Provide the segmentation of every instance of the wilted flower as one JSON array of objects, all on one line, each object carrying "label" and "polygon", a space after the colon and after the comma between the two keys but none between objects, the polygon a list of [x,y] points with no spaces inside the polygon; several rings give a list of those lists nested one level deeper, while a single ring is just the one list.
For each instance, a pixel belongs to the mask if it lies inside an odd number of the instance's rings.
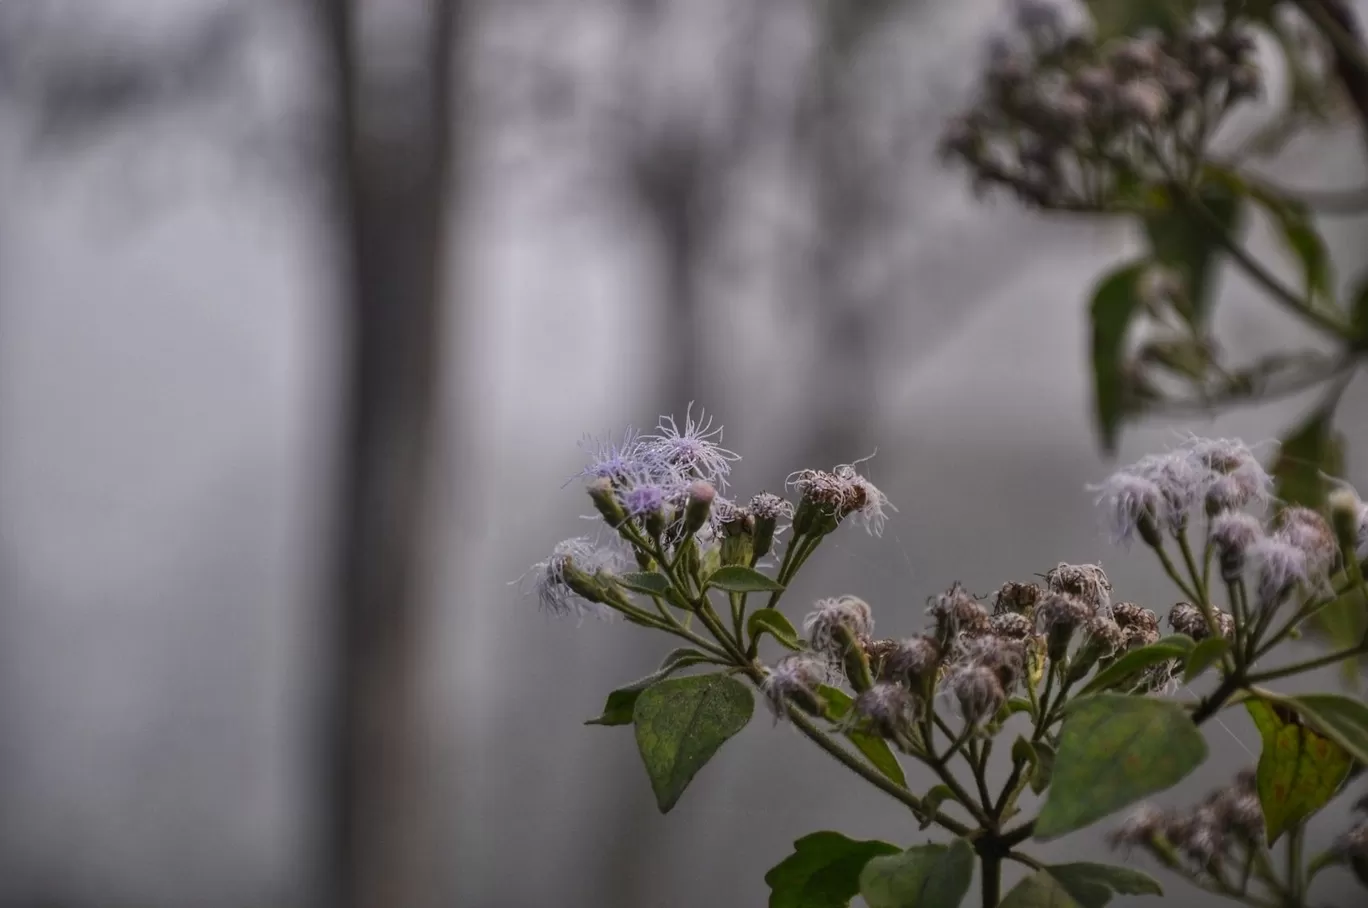
[{"label": "wilted flower", "polygon": [[848,595],[837,598],[825,598],[817,601],[812,612],[805,618],[804,628],[813,649],[838,658],[843,655],[836,640],[836,629],[841,626],[855,639],[866,638],[872,634],[874,625],[871,607],[863,599]]},{"label": "wilted flower", "polygon": [[1283,538],[1272,537],[1259,540],[1246,551],[1246,561],[1253,569],[1257,578],[1257,598],[1260,609],[1277,608],[1291,591],[1310,582],[1311,577],[1305,551]]},{"label": "wilted flower", "polygon": [[980,724],[984,719],[993,717],[1006,701],[1006,693],[996,671],[985,665],[970,664],[955,670],[946,681],[946,690],[955,697],[965,720],[972,724]]},{"label": "wilted flower", "polygon": [[761,689],[777,722],[787,716],[786,703],[791,700],[801,708],[810,713],[817,713],[819,704],[817,688],[829,681],[829,663],[824,657],[812,652],[791,653],[780,659],[770,671],[762,683]]},{"label": "wilted flower", "polygon": [[762,519],[775,520],[792,518],[794,512],[792,503],[781,497],[765,491],[752,497],[750,504],[750,510],[756,519]]},{"label": "wilted flower", "polygon": [[927,613],[935,620],[939,640],[949,640],[960,633],[972,635],[984,633],[990,628],[990,617],[984,606],[957,582],[949,590],[930,599]]},{"label": "wilted flower", "polygon": [[[1177,632],[1188,636],[1198,642],[1210,636],[1210,630],[1206,620],[1201,611],[1190,603],[1180,602],[1173,606],[1168,618],[1170,626]],[[1234,633],[1234,617],[1228,613],[1213,607],[1213,617],[1216,623],[1218,633],[1223,637],[1231,637]]]},{"label": "wilted flower", "polygon": [[1314,510],[1303,507],[1291,507],[1283,511],[1279,516],[1274,536],[1289,543],[1305,553],[1307,569],[1312,579],[1328,571],[1335,561],[1338,553],[1338,548],[1332,528],[1323,516]]},{"label": "wilted flower", "polygon": [[855,698],[851,716],[867,724],[878,735],[885,738],[898,738],[907,732],[915,721],[917,698],[899,683],[879,682]]},{"label": "wilted flower", "polygon": [[993,635],[1014,640],[1024,640],[1032,635],[1034,631],[1034,622],[1025,615],[1009,611],[993,615],[990,620],[990,630]]},{"label": "wilted flower", "polygon": [[1045,592],[1041,587],[1033,583],[1006,582],[994,595],[994,615],[1000,615],[1004,613],[1012,613],[1030,618],[1038,601]]},{"label": "wilted flower", "polygon": [[537,597],[540,607],[549,614],[559,617],[571,615],[578,617],[588,615],[607,619],[613,612],[602,604],[592,590],[594,574],[601,570],[610,570],[620,564],[621,556],[615,550],[600,548],[586,537],[577,537],[558,542],[548,560],[534,565],[521,579]]},{"label": "wilted flower", "polygon": [[1044,633],[1070,633],[1090,620],[1097,611],[1085,601],[1075,596],[1064,593],[1057,592],[1048,595],[1037,607],[1035,611],[1037,626]]},{"label": "wilted flower", "polygon": [[1157,544],[1159,540],[1156,530],[1165,508],[1163,491],[1155,480],[1120,470],[1098,485],[1087,487],[1091,491],[1098,492],[1096,504],[1102,508],[1113,543],[1129,546],[1137,532],[1150,544]]},{"label": "wilted flower", "polygon": [[935,640],[927,636],[919,635],[899,641],[884,655],[879,674],[882,680],[899,682],[914,688],[937,671],[941,657],[940,650]]},{"label": "wilted flower", "polygon": [[1110,594],[1113,587],[1099,564],[1072,565],[1061,562],[1046,574],[1046,584],[1051,591],[1068,594],[1081,600],[1093,609],[1105,613],[1110,612]]}]

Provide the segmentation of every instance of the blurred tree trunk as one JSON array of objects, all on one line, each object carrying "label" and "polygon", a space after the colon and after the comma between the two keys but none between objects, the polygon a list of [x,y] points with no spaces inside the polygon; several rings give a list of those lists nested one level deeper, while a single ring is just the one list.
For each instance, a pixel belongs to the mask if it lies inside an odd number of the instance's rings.
[{"label": "blurred tree trunk", "polygon": [[851,85],[851,72],[867,42],[885,21],[893,0],[878,0],[864,4],[833,4],[817,13],[824,16],[813,68],[813,83],[803,126],[811,156],[816,230],[813,257],[813,307],[821,367],[811,371],[810,401],[812,425],[807,463],[828,465],[870,454],[876,401],[877,367],[874,347],[880,288],[867,280],[863,267],[879,239],[880,208],[897,189],[871,161],[859,133],[860,91]]},{"label": "blurred tree trunk", "polygon": [[434,902],[433,882],[426,877],[430,830],[421,758],[424,747],[421,641],[429,623],[424,601],[424,559],[429,546],[431,465],[439,374],[444,251],[452,189],[452,85],[460,16],[458,0],[390,4],[383,13],[408,15],[406,33],[424,45],[376,63],[364,54],[359,0],[315,0],[328,68],[325,84],[331,106],[326,145],[343,319],[347,334],[336,494],[325,618],[326,765],[324,769],[323,885],[319,904],[328,908],[409,908]]}]

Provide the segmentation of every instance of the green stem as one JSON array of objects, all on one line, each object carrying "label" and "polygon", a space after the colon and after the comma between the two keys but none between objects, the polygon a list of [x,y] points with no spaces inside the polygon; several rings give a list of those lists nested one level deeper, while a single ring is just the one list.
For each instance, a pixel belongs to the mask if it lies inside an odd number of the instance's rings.
[{"label": "green stem", "polygon": [[1368,641],[1362,641],[1357,645],[1298,663],[1250,675],[1248,679],[1248,683],[1255,684],[1292,676],[1333,664],[1368,653]]},{"label": "green stem", "polygon": [[[808,716],[791,704],[786,704],[787,714],[797,728],[822,749],[873,785],[909,807],[918,818],[925,821],[929,812],[919,797],[884,776],[876,769],[863,763],[849,751],[839,745],[815,725]],[[970,828],[936,810],[930,818],[935,822],[957,836],[968,836],[973,832]]]},{"label": "green stem", "polygon": [[1162,566],[1169,577],[1188,598],[1195,601],[1200,597],[1182,580],[1175,566],[1163,548],[1162,541],[1150,546],[1160,561]]},{"label": "green stem", "polygon": [[1286,839],[1287,864],[1288,908],[1299,908],[1303,905],[1305,888],[1302,861],[1302,853],[1304,838],[1304,827],[1300,824],[1295,824],[1288,829]]},{"label": "green stem", "polygon": [[982,902],[983,908],[995,908],[999,903],[1001,895],[1001,868],[1002,858],[994,854],[986,854],[981,856],[982,882]]}]

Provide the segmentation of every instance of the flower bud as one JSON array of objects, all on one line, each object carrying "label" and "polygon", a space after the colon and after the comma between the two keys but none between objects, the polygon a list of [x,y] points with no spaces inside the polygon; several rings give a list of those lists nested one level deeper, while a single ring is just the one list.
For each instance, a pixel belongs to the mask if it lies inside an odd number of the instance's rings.
[{"label": "flower bud", "polygon": [[708,521],[716,495],[716,490],[712,484],[705,481],[699,480],[689,485],[687,492],[687,500],[684,512],[684,531],[686,535],[693,535],[705,525]]},{"label": "flower bud", "polygon": [[591,500],[608,525],[616,529],[626,521],[627,515],[617,497],[612,481],[606,477],[599,477],[588,483],[587,490]]},{"label": "flower bud", "polygon": [[1348,489],[1336,488],[1328,497],[1333,529],[1341,551],[1341,556],[1346,564],[1358,559],[1359,536],[1365,508],[1355,493]]}]

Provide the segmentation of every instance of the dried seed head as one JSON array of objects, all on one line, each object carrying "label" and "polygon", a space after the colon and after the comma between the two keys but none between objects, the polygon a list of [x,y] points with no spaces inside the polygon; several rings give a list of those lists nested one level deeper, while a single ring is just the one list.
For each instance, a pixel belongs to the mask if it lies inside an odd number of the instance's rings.
[{"label": "dried seed head", "polygon": [[856,639],[870,637],[874,625],[871,607],[862,599],[848,595],[837,598],[826,598],[818,600],[804,621],[804,628],[813,649],[838,659],[845,654],[836,639],[836,628],[843,627]]},{"label": "dried seed head", "polygon": [[772,520],[789,519],[793,517],[794,511],[792,503],[778,495],[762,491],[751,499],[749,507],[751,513],[756,519]]},{"label": "dried seed head", "polygon": [[959,634],[978,635],[987,632],[990,626],[990,616],[982,604],[970,594],[957,582],[946,592],[930,599],[927,612],[935,621],[938,639],[947,641]]},{"label": "dried seed head", "polygon": [[1111,618],[1099,615],[1091,619],[1085,627],[1085,645],[1099,649],[1101,657],[1109,656],[1123,649],[1126,644],[1125,634],[1121,627]]},{"label": "dried seed head", "polygon": [[1046,583],[1049,590],[1078,598],[1093,609],[1105,613],[1110,611],[1110,594],[1113,587],[1099,564],[1071,565],[1062,562],[1046,574]]},{"label": "dried seed head", "polygon": [[928,678],[933,677],[939,666],[941,655],[936,641],[930,637],[919,635],[897,642],[896,646],[888,655],[882,664],[880,674],[881,680],[897,682],[914,688]]},{"label": "dried seed head", "polygon": [[1165,499],[1162,487],[1151,478],[1120,470],[1100,484],[1086,487],[1097,493],[1096,504],[1101,508],[1113,543],[1129,546],[1137,533],[1151,546],[1159,543],[1158,527],[1165,513]]},{"label": "dried seed head", "polygon": [[[1211,635],[1205,618],[1200,610],[1189,603],[1179,601],[1169,613],[1169,625],[1177,632],[1188,636],[1197,641],[1205,639]],[[1232,615],[1219,609],[1213,609],[1213,614],[1219,634],[1223,637],[1231,637],[1234,633],[1234,619]]]},{"label": "dried seed head", "polygon": [[885,738],[896,738],[907,733],[915,719],[917,700],[907,689],[897,683],[877,683],[856,697],[851,715],[863,721],[878,735]]},{"label": "dried seed head", "polygon": [[1368,823],[1359,823],[1335,839],[1332,849],[1335,854],[1345,860],[1368,860]]},{"label": "dried seed head", "polygon": [[1095,609],[1078,597],[1060,592],[1049,593],[1037,607],[1035,612],[1038,630],[1047,633],[1071,633],[1094,617]]},{"label": "dried seed head", "polygon": [[778,661],[763,681],[761,689],[777,722],[787,716],[786,702],[791,700],[805,711],[812,712],[819,702],[817,688],[829,681],[829,663],[825,658],[813,652],[801,652],[787,655]]},{"label": "dried seed head", "polygon": [[1033,615],[1034,609],[1044,592],[1043,588],[1033,583],[1007,582],[994,595],[994,615],[1010,613],[1029,618]]},{"label": "dried seed head", "polygon": [[1133,628],[1142,629],[1157,632],[1159,628],[1159,620],[1155,612],[1130,602],[1123,602],[1114,604],[1112,611],[1114,619],[1123,630]]},{"label": "dried seed head", "polygon": [[530,594],[535,595],[542,610],[556,617],[574,616],[580,618],[587,616],[608,619],[614,614],[604,603],[605,593],[595,575],[621,567],[623,559],[619,550],[600,547],[586,537],[578,537],[558,542],[547,561],[533,565],[519,581]]},{"label": "dried seed head", "polygon": [[988,666],[970,664],[955,670],[947,679],[946,688],[955,697],[966,720],[973,725],[993,717],[1006,701],[1006,692],[996,672]]},{"label": "dried seed head", "polygon": [[1014,612],[1002,612],[993,616],[990,620],[990,630],[993,635],[1012,640],[1025,640],[1034,633],[1034,625],[1032,620],[1025,615]]}]

